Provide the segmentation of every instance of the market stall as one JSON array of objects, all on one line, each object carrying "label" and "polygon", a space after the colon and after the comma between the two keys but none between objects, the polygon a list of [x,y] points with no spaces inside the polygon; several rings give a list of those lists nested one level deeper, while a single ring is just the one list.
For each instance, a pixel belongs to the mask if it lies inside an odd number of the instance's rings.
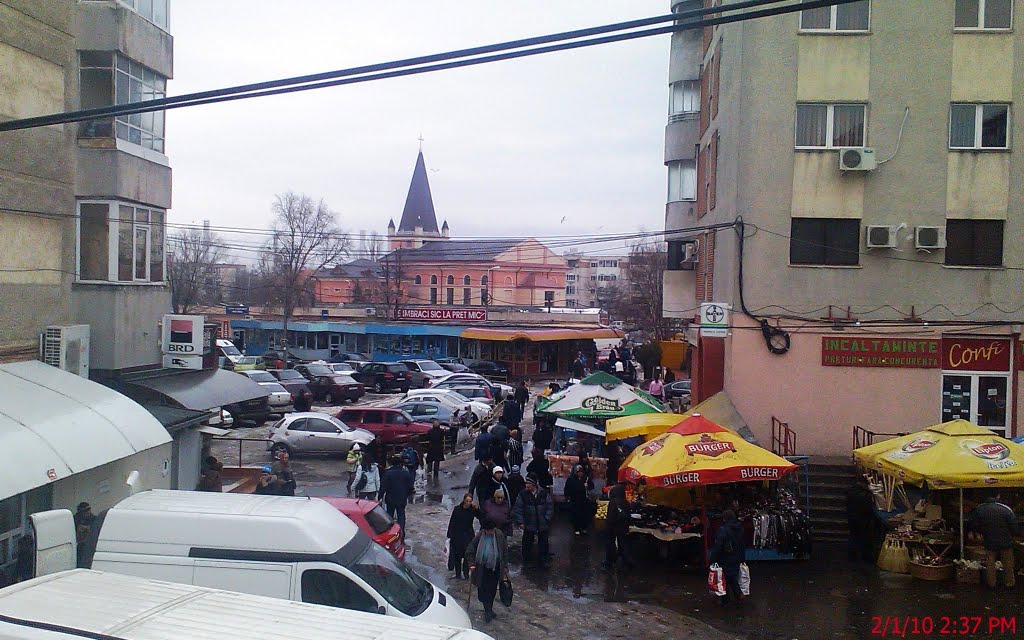
[{"label": "market stall", "polygon": [[[856,462],[877,477],[882,487],[881,500],[888,511],[904,509],[903,513],[888,518],[889,531],[878,564],[884,569],[911,573],[923,579],[948,579],[954,575],[954,549],[959,548],[958,578],[966,582],[977,582],[978,555],[964,529],[966,503],[976,503],[990,488],[1024,488],[1024,446],[1001,437],[989,430],[963,420],[955,420],[901,437],[876,443],[853,451]],[[921,499],[915,501],[907,497],[904,483],[925,489]]]},{"label": "market stall", "polygon": [[684,419],[636,449],[626,458],[619,470],[619,479],[635,487],[632,496],[635,510],[632,516],[639,523],[630,531],[660,538],[666,536],[705,537],[716,529],[725,509],[734,509],[746,531],[751,558],[772,559],[807,557],[810,547],[810,531],[807,516],[798,506],[794,494],[779,486],[779,481],[798,468],[796,464],[746,441],[736,433],[697,414]]}]

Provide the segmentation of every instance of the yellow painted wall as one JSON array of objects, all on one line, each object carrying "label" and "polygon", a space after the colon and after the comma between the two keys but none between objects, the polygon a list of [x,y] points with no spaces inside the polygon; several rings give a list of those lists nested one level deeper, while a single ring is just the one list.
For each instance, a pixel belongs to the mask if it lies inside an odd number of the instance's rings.
[{"label": "yellow painted wall", "polygon": [[[63,221],[38,217],[22,216],[0,212],[0,283],[15,284],[60,285],[62,273],[58,270],[62,269],[63,241],[61,225]],[[50,271],[7,271],[19,269],[53,269]]]},{"label": "yellow painted wall", "polygon": [[[59,66],[32,55],[24,51],[0,42],[0,110],[0,114],[14,119],[64,111],[65,87],[63,69]],[[25,78],[31,78],[32,82],[26,82]]]},{"label": "yellow painted wall", "polygon": [[970,34],[958,33],[953,36],[952,73],[952,101],[983,102],[990,101],[1013,102],[1014,34]]},{"label": "yellow painted wall", "polygon": [[794,155],[792,217],[862,218],[864,209],[864,186],[865,174],[858,172],[840,172],[837,151],[828,152],[799,152]]},{"label": "yellow painted wall", "polygon": [[1009,201],[1010,153],[996,153],[948,152],[947,216],[953,218],[1006,219]]},{"label": "yellow painted wall", "polygon": [[852,36],[823,36],[801,35],[798,40],[798,72],[797,101],[867,101],[869,97],[870,37]]}]

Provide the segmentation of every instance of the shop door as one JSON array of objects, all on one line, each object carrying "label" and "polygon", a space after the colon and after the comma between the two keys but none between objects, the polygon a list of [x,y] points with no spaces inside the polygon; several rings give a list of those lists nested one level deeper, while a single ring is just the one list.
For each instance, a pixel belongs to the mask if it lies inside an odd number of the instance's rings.
[{"label": "shop door", "polygon": [[335,356],[341,352],[342,338],[342,334],[333,333],[329,335],[329,353],[331,357]]},{"label": "shop door", "polygon": [[942,380],[942,422],[964,419],[989,429],[1004,436],[1008,433],[1007,415],[1010,415],[1008,393],[1009,377],[1004,375],[986,375],[982,374],[964,375],[944,374]]}]

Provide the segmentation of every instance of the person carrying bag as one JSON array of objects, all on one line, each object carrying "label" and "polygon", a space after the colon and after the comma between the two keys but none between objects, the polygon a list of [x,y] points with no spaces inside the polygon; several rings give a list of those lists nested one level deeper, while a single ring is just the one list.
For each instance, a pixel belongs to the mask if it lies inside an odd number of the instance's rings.
[{"label": "person carrying bag", "polygon": [[[496,617],[493,610],[493,604],[501,583],[508,582],[507,541],[505,534],[496,528],[495,523],[489,519],[484,519],[481,525],[481,530],[472,540],[466,550],[466,556],[470,561],[471,575],[476,582],[478,598],[484,607],[484,622],[489,623]],[[508,588],[511,595],[511,586],[509,581]]]}]

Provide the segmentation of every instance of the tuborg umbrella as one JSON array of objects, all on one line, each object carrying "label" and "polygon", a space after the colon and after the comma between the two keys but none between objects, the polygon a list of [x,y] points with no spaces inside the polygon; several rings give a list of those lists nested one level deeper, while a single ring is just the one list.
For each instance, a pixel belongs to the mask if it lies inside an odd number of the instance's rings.
[{"label": "tuborg umbrella", "polygon": [[636,481],[642,478],[650,485],[658,487],[682,487],[737,482],[777,480],[798,467],[785,459],[746,441],[737,434],[697,414],[683,420],[660,436],[635,449],[622,464],[619,473],[619,480]]},{"label": "tuborg umbrella", "polygon": [[608,418],[649,413],[665,413],[660,403],[648,394],[625,383],[611,375],[603,372],[597,372],[575,384],[547,398],[541,398],[536,411],[558,416],[586,420],[598,420]]}]

